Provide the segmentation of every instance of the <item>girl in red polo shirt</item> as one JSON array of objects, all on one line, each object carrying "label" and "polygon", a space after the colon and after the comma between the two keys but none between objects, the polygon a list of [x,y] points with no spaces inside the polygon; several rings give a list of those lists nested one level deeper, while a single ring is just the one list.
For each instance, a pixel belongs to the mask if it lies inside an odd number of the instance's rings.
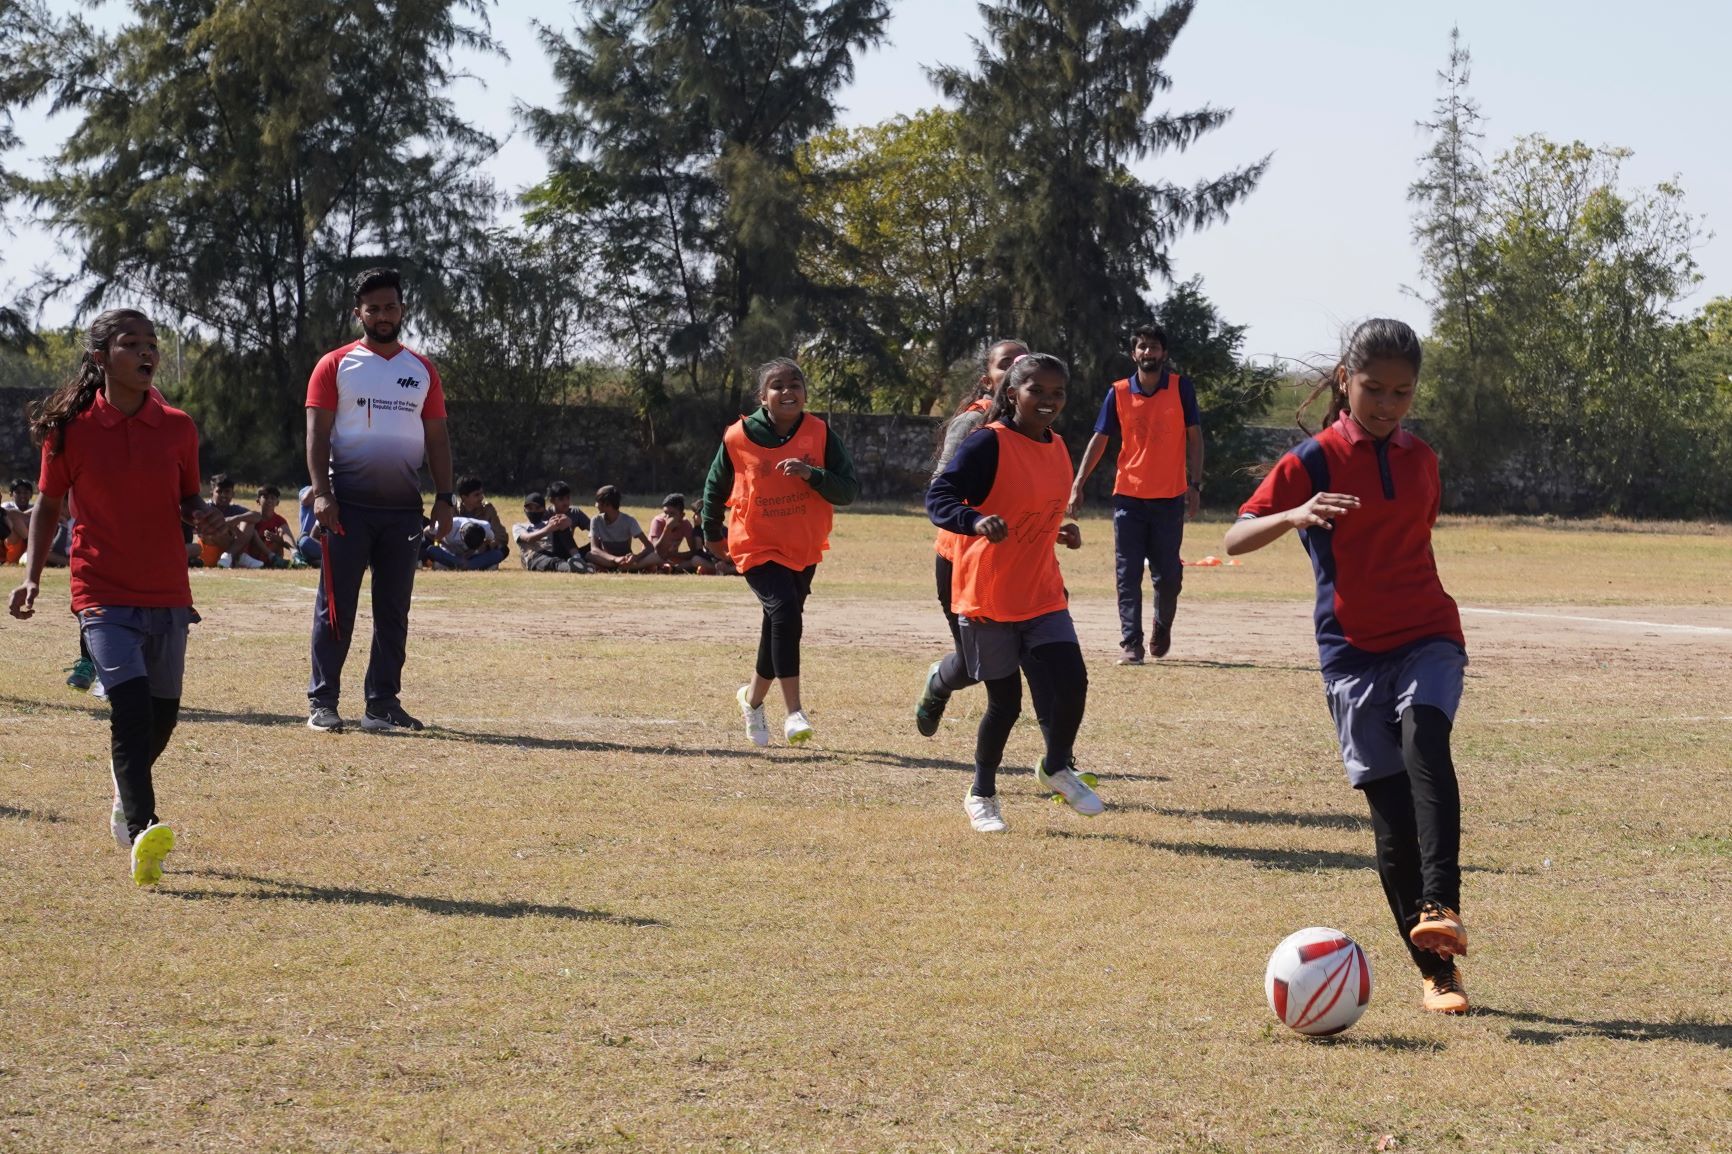
[{"label": "girl in red polo shirt", "polygon": [[1091,816],[1103,811],[1101,800],[1073,770],[1073,745],[1084,714],[1088,680],[1055,551],[1058,542],[1074,550],[1082,544],[1077,525],[1064,522],[1072,467],[1067,447],[1050,427],[1065,406],[1069,372],[1063,361],[1048,354],[1028,354],[1015,359],[984,427],[971,435],[928,489],[928,517],[940,528],[963,536],[956,555],[952,594],[968,676],[985,684],[989,703],[977,731],[974,779],[963,806],[976,832],[1002,832],[1007,828],[996,791],[996,776],[1011,728],[1020,711],[1020,668],[1048,702],[1048,723],[1043,729],[1047,751],[1035,769],[1039,787],[1059,794],[1077,812]]},{"label": "girl in red polo shirt", "polygon": [[188,627],[195,620],[180,529],[183,518],[195,520],[201,532],[220,532],[224,518],[200,498],[197,430],[187,414],[166,405],[151,384],[158,358],[156,334],[148,318],[133,310],[110,310],[93,320],[78,373],[32,412],[32,434],[41,446],[40,499],[32,515],[30,560],[25,579],[12,593],[8,611],[17,619],[32,617],[43,563],[64,502],[75,493],[78,509],[69,556],[72,605],[111,707],[111,769],[116,792],[110,832],[130,854],[132,878],[141,887],[161,880],[163,859],[174,846],[174,834],[156,815],[152,770],[177,722]]},{"label": "girl in red polo shirt", "polygon": [[[823,420],[805,411],[806,378],[795,361],[778,357],[755,370],[760,408],[727,427],[706,481],[701,518],[706,546],[731,558],[760,602],[763,616],[754,676],[735,694],[752,743],[763,747],[770,741],[762,704],[773,681],[779,681],[788,713],[783,733],[790,744],[803,744],[814,735],[800,696],[800,649],[804,607],[817,565],[827,547],[834,506],[851,504],[859,488],[843,444]],[[731,526],[724,518],[731,509]]]},{"label": "girl in red polo shirt", "polygon": [[1462,1013],[1470,1007],[1455,957],[1467,954],[1467,936],[1460,915],[1460,799],[1449,742],[1467,661],[1457,605],[1441,587],[1430,542],[1442,494],[1435,453],[1400,424],[1412,403],[1422,358],[1419,337],[1403,322],[1373,318],[1351,333],[1340,361],[1321,386],[1333,390],[1327,427],[1288,453],[1272,468],[1225,537],[1227,554],[1249,553],[1296,529],[1312,561],[1318,586],[1316,628],[1326,692],[1350,783],[1364,793],[1371,811],[1379,876],[1404,942],[1423,977],[1426,1010]]}]

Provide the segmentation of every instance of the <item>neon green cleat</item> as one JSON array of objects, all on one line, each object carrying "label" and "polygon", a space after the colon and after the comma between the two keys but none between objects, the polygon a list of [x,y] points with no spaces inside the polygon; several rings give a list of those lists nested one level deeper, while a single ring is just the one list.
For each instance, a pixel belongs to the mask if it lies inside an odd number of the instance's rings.
[{"label": "neon green cleat", "polygon": [[162,862],[175,846],[175,834],[167,825],[156,824],[141,832],[134,840],[132,846],[132,876],[136,885],[147,886],[157,884],[162,878]]}]

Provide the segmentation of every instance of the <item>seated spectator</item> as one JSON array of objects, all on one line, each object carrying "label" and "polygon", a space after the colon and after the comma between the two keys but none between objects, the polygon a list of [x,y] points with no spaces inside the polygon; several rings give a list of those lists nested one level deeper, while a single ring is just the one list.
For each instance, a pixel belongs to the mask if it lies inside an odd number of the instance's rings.
[{"label": "seated spectator", "polygon": [[488,536],[491,543],[505,550],[508,534],[493,504],[486,499],[482,480],[473,476],[460,479],[456,489],[458,499],[457,516],[486,522],[489,530]]},{"label": "seated spectator", "polygon": [[271,567],[290,567],[295,545],[293,532],[289,524],[276,510],[280,500],[280,491],[275,485],[265,485],[258,491],[259,515],[255,528],[264,551],[268,556],[267,565]]},{"label": "seated spectator", "polygon": [[520,552],[520,559],[525,569],[541,572],[549,571],[583,573],[592,571],[585,559],[575,551],[565,556],[558,555],[558,534],[569,534],[573,522],[568,516],[549,512],[542,494],[536,491],[526,496],[523,507],[526,521],[513,525],[513,539]]},{"label": "seated spectator", "polygon": [[322,564],[322,544],[315,534],[317,521],[313,511],[314,489],[312,485],[302,486],[299,492],[300,523],[300,539],[296,546],[296,553],[302,563],[309,567],[319,568]]},{"label": "seated spectator", "polygon": [[452,529],[442,540],[428,548],[424,555],[439,568],[471,570],[495,569],[509,554],[508,550],[495,539],[492,527],[485,519],[467,517],[460,514],[454,516]]},{"label": "seated spectator", "polygon": [[28,479],[20,477],[12,480],[9,489],[9,498],[0,505],[0,511],[5,514],[0,520],[0,529],[4,530],[5,564],[20,564],[27,547],[34,486]]},{"label": "seated spectator", "polygon": [[587,514],[572,505],[570,485],[563,481],[553,481],[547,488],[548,501],[553,514],[566,516],[572,524],[560,536],[561,547],[569,548],[569,552],[560,555],[580,555],[586,558],[591,549],[589,543],[577,544],[575,537],[577,531],[589,532],[592,522]]},{"label": "seated spectator", "polygon": [[265,550],[256,529],[261,513],[234,503],[234,482],[225,472],[212,475],[210,505],[225,515],[225,527],[221,533],[214,535],[201,535],[202,547],[201,558],[205,567],[263,568],[266,562]]},{"label": "seated spectator", "polygon": [[665,497],[659,514],[651,520],[648,537],[665,570],[671,572],[714,572],[714,567],[701,559],[698,553],[698,535],[694,524],[686,518],[685,496],[679,493],[672,493]]},{"label": "seated spectator", "polygon": [[[635,518],[620,511],[621,495],[616,486],[605,485],[596,491],[596,505],[599,514],[591,520],[589,562],[598,571],[638,572],[658,568],[663,561]],[[642,551],[633,553],[633,540],[642,542]]]}]

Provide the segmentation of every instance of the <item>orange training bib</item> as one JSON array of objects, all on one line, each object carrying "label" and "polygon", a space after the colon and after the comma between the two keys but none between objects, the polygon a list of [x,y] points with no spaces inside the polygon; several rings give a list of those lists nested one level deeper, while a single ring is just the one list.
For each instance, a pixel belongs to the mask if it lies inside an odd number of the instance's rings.
[{"label": "orange training bib", "polygon": [[1114,400],[1122,437],[1114,489],[1114,494],[1146,499],[1171,498],[1186,492],[1186,429],[1179,389],[1179,374],[1170,373],[1167,386],[1150,396],[1133,389],[1131,377],[1114,383]]},{"label": "orange training bib", "polygon": [[734,483],[727,505],[731,512],[727,550],[742,572],[770,560],[797,571],[818,563],[828,546],[828,536],[833,520],[833,507],[803,478],[783,475],[774,468],[778,462],[795,457],[816,468],[824,465],[828,431],[824,421],[807,412],[791,440],[780,446],[768,447],[755,444],[745,432],[743,419],[727,427],[723,439],[734,468]]},{"label": "orange training bib", "polygon": [[1023,621],[1067,608],[1068,600],[1055,551],[1058,530],[1064,521],[1071,483],[1071,459],[1063,440],[1055,433],[1049,442],[1037,442],[998,422],[987,425],[997,436],[999,459],[993,485],[977,512],[1001,517],[1009,528],[1009,536],[996,544],[980,536],[962,536],[953,578],[953,609],[958,615],[1007,622]]}]

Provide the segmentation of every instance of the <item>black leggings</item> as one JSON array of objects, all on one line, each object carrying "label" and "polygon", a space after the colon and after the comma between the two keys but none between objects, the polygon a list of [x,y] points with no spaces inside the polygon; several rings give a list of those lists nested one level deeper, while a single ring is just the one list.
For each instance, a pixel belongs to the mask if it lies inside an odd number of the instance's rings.
[{"label": "black leggings", "polygon": [[1048,720],[1042,725],[1047,769],[1053,773],[1069,765],[1085,711],[1088,677],[1079,644],[1062,641],[1033,648],[1022,663],[1022,673],[985,681],[988,705],[978,727],[975,754],[975,778],[971,791],[975,796],[990,797],[996,794],[996,773],[1002,762],[1004,749],[1021,707],[1021,675],[1027,676],[1033,698],[1048,702]]},{"label": "black leggings", "polygon": [[1461,813],[1459,790],[1450,750],[1451,719],[1439,709],[1421,705],[1404,710],[1400,720],[1402,753],[1406,772],[1375,780],[1362,787],[1371,811],[1379,877],[1405,946],[1422,973],[1432,977],[1450,968],[1451,961],[1413,946],[1408,936],[1418,919],[1421,902],[1429,900],[1460,911],[1460,875],[1459,856]]},{"label": "black leggings", "polygon": [[[940,555],[935,555],[935,574],[938,599],[953,639],[953,651],[942,659],[935,688],[945,696],[979,683],[968,672],[962,653],[959,617],[952,609],[953,562]],[[1048,679],[1030,676],[1029,683],[1031,701],[1037,721],[1045,736],[1048,730],[1053,712]],[[1029,663],[1025,661],[1022,667],[1026,677]]]},{"label": "black leggings", "polygon": [[148,677],[137,677],[108,690],[108,698],[111,709],[111,749],[116,787],[132,838],[157,820],[152,770],[169,741],[178,719],[179,699],[157,698],[150,695]]},{"label": "black leggings", "polygon": [[762,604],[763,614],[755,671],[760,678],[770,680],[799,677],[800,672],[800,645],[803,629],[803,606],[810,592],[816,565],[796,570],[774,562],[764,562],[745,572],[746,582]]}]

